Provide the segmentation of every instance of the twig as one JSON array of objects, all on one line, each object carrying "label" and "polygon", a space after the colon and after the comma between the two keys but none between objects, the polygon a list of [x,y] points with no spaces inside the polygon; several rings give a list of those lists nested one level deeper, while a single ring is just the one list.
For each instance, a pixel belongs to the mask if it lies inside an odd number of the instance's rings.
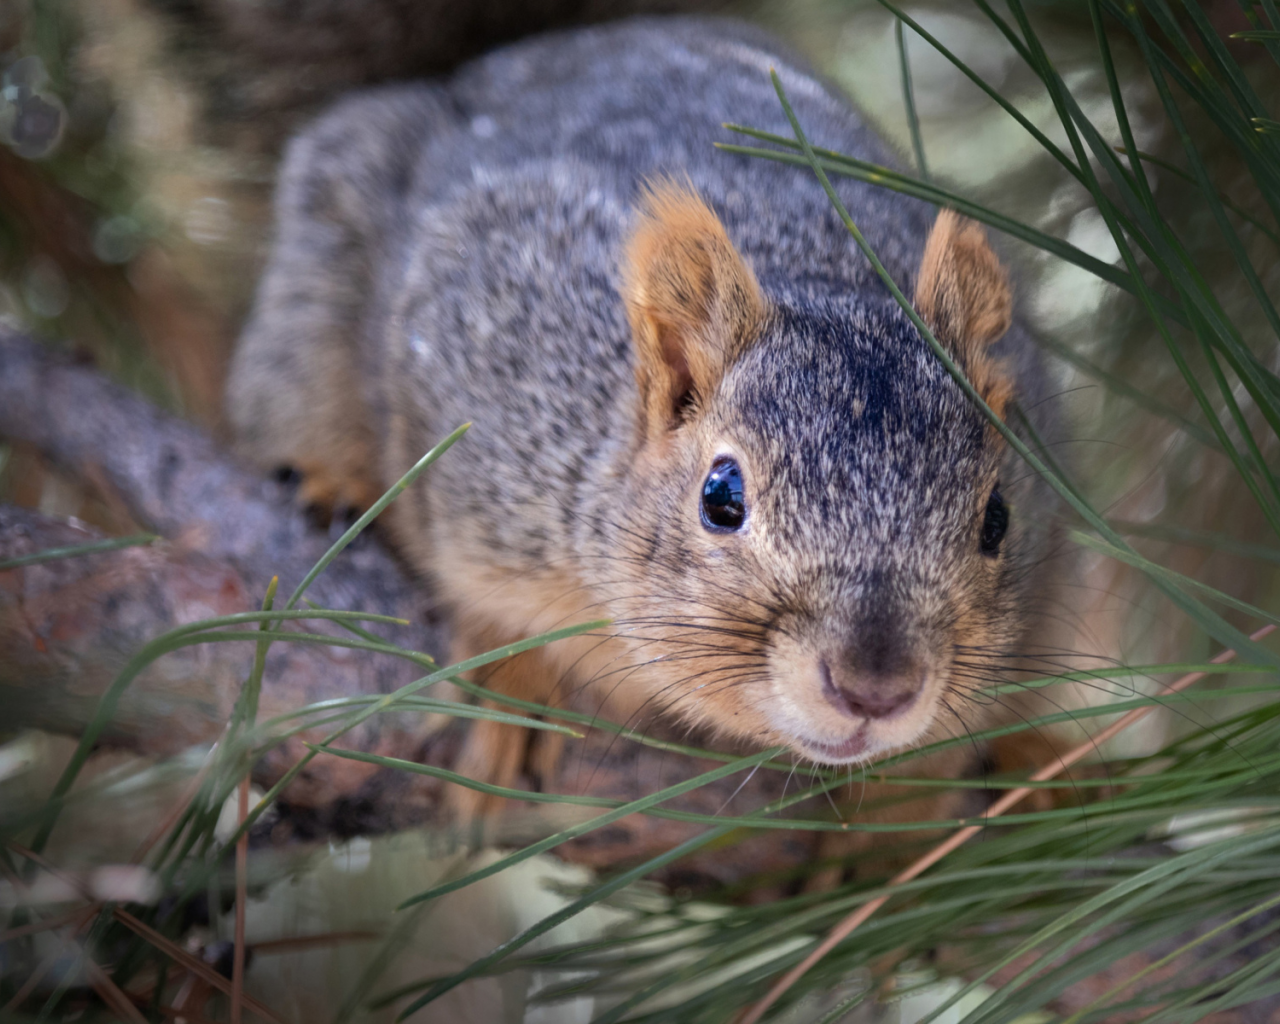
[{"label": "twig", "polygon": [[[73,925],[70,931],[58,941],[56,946],[36,968],[14,996],[0,1011],[0,1016],[16,1011],[35,990],[61,957],[64,950],[73,945],[101,909],[101,903],[92,902],[71,912],[70,919],[65,915],[9,930],[6,935],[11,937],[68,923]],[[83,891],[80,883],[56,871],[52,866],[17,843],[9,842],[9,848],[20,855],[62,877]],[[19,899],[24,903],[30,903],[29,891],[25,882],[0,861],[0,868],[12,884]],[[97,967],[82,949],[81,954],[92,967]],[[104,994],[104,1001],[112,1001]]]},{"label": "twig", "polygon": [[149,1024],[130,998],[85,951],[82,951],[91,985],[103,1001],[124,1019],[132,1024]]},{"label": "twig", "polygon": [[[228,980],[198,958],[189,953],[163,935],[123,909],[115,907],[112,912],[116,920],[144,938],[172,960],[210,984],[224,994],[230,996],[232,987]],[[285,1024],[279,1016],[249,995],[244,994],[242,998],[244,1006],[260,1017],[275,1024]]]},{"label": "twig", "polygon": [[[889,892],[863,905],[840,921],[803,960],[789,971],[739,1020],[737,1024],[756,1024],[775,1003],[784,994],[820,960],[882,907],[891,896],[893,888],[911,881],[987,827],[990,823],[1035,790],[1030,785],[1009,791],[986,812],[982,823],[964,827],[939,844],[888,882]],[[1028,781],[1037,782],[1049,780],[1096,750],[1103,744],[1151,712],[1155,705],[1148,705],[1129,712],[1095,737],[1083,743],[1035,773]],[[1159,696],[1166,696],[1182,690],[1207,676],[1208,672],[1192,672],[1180,678],[1160,692]],[[1236,657],[1236,650],[1226,649],[1210,660],[1215,664],[1227,663]],[[1250,635],[1251,642],[1261,640],[1277,628],[1269,623]]]},{"label": "twig", "polygon": [[16,1011],[36,989],[59,960],[66,948],[74,942],[76,937],[89,923],[99,908],[94,906],[78,909],[76,913],[75,927],[61,939],[32,973],[11,1000],[0,1009],[0,1015],[7,1015]]},{"label": "twig", "polygon": [[50,917],[24,925],[12,928],[0,934],[0,946],[22,936],[58,928],[75,921],[82,915],[84,908],[77,908],[63,914]]},{"label": "twig", "polygon": [[62,956],[63,952],[73,941],[72,937],[68,935],[63,937],[38,965],[11,1000],[0,1009],[0,1014],[6,1015],[16,1012],[26,1000],[31,995]]}]

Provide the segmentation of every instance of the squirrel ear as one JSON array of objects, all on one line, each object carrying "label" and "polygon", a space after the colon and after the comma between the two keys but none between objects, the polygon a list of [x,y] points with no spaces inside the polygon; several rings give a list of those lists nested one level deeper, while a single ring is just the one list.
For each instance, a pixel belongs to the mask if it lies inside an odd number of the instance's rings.
[{"label": "squirrel ear", "polygon": [[623,266],[623,292],[632,329],[636,372],[646,430],[655,435],[676,425],[691,405],[707,395],[754,336],[764,315],[765,303],[754,275],[734,248],[717,216],[691,188],[664,181],[651,187],[644,199],[638,222],[627,245]]},{"label": "squirrel ear", "polygon": [[1012,297],[1006,272],[989,246],[982,226],[946,208],[940,212],[928,238],[920,268],[914,303],[916,310],[957,357],[974,386],[993,409],[1001,416],[1011,391],[1011,383],[987,353],[988,346],[1007,332],[1012,320]]}]

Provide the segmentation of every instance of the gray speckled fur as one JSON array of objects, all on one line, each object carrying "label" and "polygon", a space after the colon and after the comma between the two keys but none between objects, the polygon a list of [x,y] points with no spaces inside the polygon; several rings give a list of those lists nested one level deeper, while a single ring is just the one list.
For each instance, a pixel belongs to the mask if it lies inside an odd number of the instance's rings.
[{"label": "gray speckled fur", "polygon": [[[433,545],[478,545],[487,564],[510,573],[570,562],[589,578],[624,555],[647,568],[654,615],[678,598],[706,604],[709,586],[767,610],[751,623],[863,652],[944,639],[965,614],[1000,648],[1017,641],[1026,569],[1039,544],[1020,515],[1029,485],[1005,485],[1016,511],[1006,557],[993,575],[975,567],[977,530],[1003,457],[983,423],[860,255],[813,176],[797,168],[717,151],[712,142],[742,140],[720,126],[729,120],[790,134],[767,73],[775,66],[813,143],[886,164],[893,159],[847,104],[764,34],[730,21],[656,18],[547,36],[497,51],[442,82],[369,91],[346,99],[292,143],[279,186],[280,236],[230,383],[231,413],[250,451],[266,463],[289,461],[293,443],[362,431],[388,482],[454,425],[475,422],[466,440],[435,467],[409,507],[416,564],[431,569]],[[701,408],[710,430],[750,454],[754,521],[767,525],[774,559],[733,555],[710,564],[686,542],[697,525],[687,506],[707,467],[689,460],[639,491],[630,467],[639,447],[630,336],[620,292],[618,262],[642,185],[656,175],[688,176],[757,275],[772,311],[763,334]],[[839,179],[836,188],[885,266],[909,295],[935,211],[926,205],[861,183]],[[1042,385],[1038,366],[1016,327],[1002,344],[1033,398]],[[404,445],[384,440],[398,416],[408,426]]]}]

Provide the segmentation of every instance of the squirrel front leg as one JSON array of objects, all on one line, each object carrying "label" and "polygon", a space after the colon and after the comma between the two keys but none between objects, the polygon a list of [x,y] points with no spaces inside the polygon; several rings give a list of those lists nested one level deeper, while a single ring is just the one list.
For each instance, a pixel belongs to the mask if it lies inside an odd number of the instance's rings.
[{"label": "squirrel front leg", "polygon": [[[477,718],[469,723],[467,736],[454,767],[457,772],[474,780],[513,789],[527,768],[542,789],[553,784],[563,746],[563,736]],[[482,668],[471,674],[474,682],[494,692],[528,701],[547,704],[554,702],[561,676],[560,670],[537,648]],[[506,799],[459,785],[450,787],[445,804],[453,819],[462,825],[497,814]],[[469,630],[461,623],[455,646],[455,661],[472,657],[501,645],[489,630]],[[486,700],[483,707],[511,712],[512,707]]]}]

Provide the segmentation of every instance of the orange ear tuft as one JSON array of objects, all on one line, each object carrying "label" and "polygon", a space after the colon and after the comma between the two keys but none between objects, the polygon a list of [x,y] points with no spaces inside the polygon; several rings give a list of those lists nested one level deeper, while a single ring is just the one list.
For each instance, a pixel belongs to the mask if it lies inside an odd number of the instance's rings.
[{"label": "orange ear tuft", "polygon": [[950,348],[985,401],[1001,416],[1013,386],[986,349],[1007,331],[1012,321],[1012,297],[1006,272],[988,244],[983,227],[951,210],[941,210],[927,241],[919,272],[914,304],[921,317],[928,323],[940,341]]},{"label": "orange ear tuft", "polygon": [[717,216],[691,188],[664,181],[651,186],[624,255],[623,292],[633,333],[637,375],[648,432],[655,435],[677,424],[687,408],[709,393],[754,336],[765,313],[765,302],[753,274],[735,249]]}]

